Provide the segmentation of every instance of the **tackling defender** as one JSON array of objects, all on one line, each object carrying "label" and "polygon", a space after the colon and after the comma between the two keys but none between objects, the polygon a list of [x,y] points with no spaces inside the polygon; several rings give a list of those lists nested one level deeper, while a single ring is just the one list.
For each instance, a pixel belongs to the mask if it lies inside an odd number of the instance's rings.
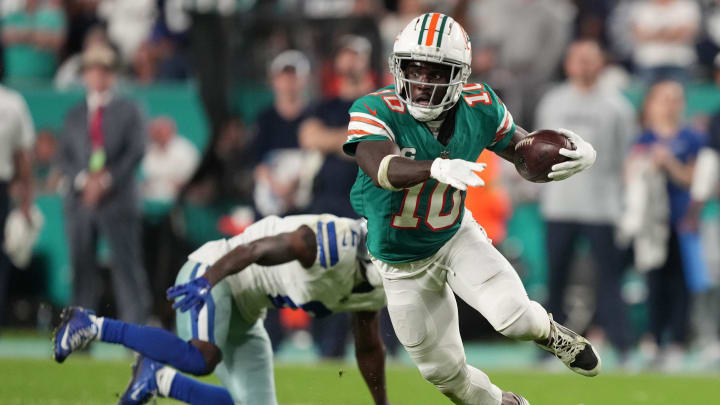
[{"label": "tackling defender", "polygon": [[[376,405],[387,405],[384,369],[384,347],[380,338],[377,311],[386,305],[381,278],[367,256],[364,241],[366,230],[360,221],[326,214],[264,218],[231,239],[208,242],[190,255],[177,277],[175,286],[168,289],[168,299],[176,299],[178,337],[162,329],[129,324],[108,318],[96,317],[93,313],[78,307],[70,307],[63,311],[62,320],[54,336],[54,359],[60,363],[75,350],[95,340],[120,344],[140,353],[133,369],[133,377],[120,400],[120,404],[143,404],[157,394],[194,404],[232,404],[277,405],[272,368],[272,350],[262,319],[268,306],[300,308],[318,317],[341,311],[352,311],[357,362]],[[174,369],[195,375],[217,374],[225,388],[205,384],[178,373]]]},{"label": "tackling defender", "polygon": [[[396,83],[359,99],[350,108],[350,121],[344,151],[355,158],[361,169],[351,192],[351,201],[357,213],[368,219],[367,247],[383,277],[390,315],[397,335],[423,376],[456,404],[477,405],[528,405],[527,399],[496,387],[483,372],[467,364],[459,331],[455,293],[484,316],[498,332],[515,339],[535,341],[540,347],[553,353],[575,372],[588,376],[597,375],[601,361],[588,341],[574,332],[556,323],[540,304],[529,300],[519,277],[506,259],[494,248],[481,227],[463,210],[466,188],[484,185],[477,173],[485,166],[474,162],[485,147],[513,163],[515,155],[515,146],[528,133],[515,125],[511,115],[489,86],[480,83],[466,84],[470,71],[471,52],[469,38],[461,26],[450,17],[437,13],[428,13],[415,18],[396,38],[389,64]],[[552,180],[562,180],[592,165],[596,157],[593,147],[571,131],[559,130],[577,146],[575,150],[560,149],[569,160],[554,166],[549,176]]]}]

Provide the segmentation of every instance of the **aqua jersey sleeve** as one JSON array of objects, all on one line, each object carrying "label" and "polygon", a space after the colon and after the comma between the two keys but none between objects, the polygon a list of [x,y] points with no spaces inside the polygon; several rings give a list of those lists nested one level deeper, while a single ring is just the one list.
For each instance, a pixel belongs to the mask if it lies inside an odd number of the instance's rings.
[{"label": "aqua jersey sleeve", "polygon": [[348,127],[347,140],[343,146],[343,151],[350,156],[354,156],[356,148],[359,142],[366,141],[388,140],[395,141],[395,137],[388,123],[390,122],[389,115],[392,104],[384,101],[383,97],[394,94],[394,89],[385,88],[373,93],[369,94],[358,99],[354,102],[349,111],[350,118]]},{"label": "aqua jersey sleeve", "polygon": [[469,83],[463,87],[462,100],[481,117],[482,121],[488,123],[483,126],[485,131],[483,135],[493,138],[485,138],[487,143],[487,149],[494,151],[500,151],[507,147],[515,131],[515,125],[512,116],[495,92],[487,84],[481,83]]},{"label": "aqua jersey sleeve", "polygon": [[495,132],[495,137],[492,143],[488,144],[488,149],[494,151],[501,151],[505,149],[514,135],[516,128],[513,118],[506,106],[489,86],[485,85],[493,100],[493,104],[496,108],[497,128]]}]

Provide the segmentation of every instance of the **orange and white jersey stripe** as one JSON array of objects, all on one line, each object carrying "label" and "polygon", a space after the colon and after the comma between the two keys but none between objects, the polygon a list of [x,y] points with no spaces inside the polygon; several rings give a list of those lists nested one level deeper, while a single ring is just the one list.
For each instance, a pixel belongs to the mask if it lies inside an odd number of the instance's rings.
[{"label": "orange and white jersey stripe", "polygon": [[493,146],[504,138],[507,133],[512,130],[514,121],[512,115],[507,109],[504,104],[501,104],[504,114],[503,118],[500,123],[496,130],[495,137],[493,141],[489,146]]},{"label": "orange and white jersey stripe", "polygon": [[358,112],[351,112],[348,128],[348,140],[352,140],[366,136],[374,135],[386,137],[390,140],[395,141],[394,135],[391,129],[382,121],[370,114]]}]

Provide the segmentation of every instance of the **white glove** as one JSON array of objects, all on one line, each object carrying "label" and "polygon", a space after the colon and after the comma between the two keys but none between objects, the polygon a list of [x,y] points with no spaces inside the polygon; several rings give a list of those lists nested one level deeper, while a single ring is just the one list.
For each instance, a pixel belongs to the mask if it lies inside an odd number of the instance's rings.
[{"label": "white glove", "polygon": [[563,148],[559,150],[560,154],[573,160],[571,160],[553,165],[552,170],[548,175],[549,178],[556,181],[563,180],[593,165],[596,159],[596,152],[590,143],[586,142],[577,134],[569,130],[561,128],[558,132],[569,139],[575,145],[576,149],[572,150]]},{"label": "white glove", "polygon": [[431,165],[430,176],[438,181],[449,185],[459,190],[466,190],[468,186],[473,187],[484,186],[484,182],[475,172],[482,172],[487,164],[471,162],[460,159],[448,159],[436,158]]}]

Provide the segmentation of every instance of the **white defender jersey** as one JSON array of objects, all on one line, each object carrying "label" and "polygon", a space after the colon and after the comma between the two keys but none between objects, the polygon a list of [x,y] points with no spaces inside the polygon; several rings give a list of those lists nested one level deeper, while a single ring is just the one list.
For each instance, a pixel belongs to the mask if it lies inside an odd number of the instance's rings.
[{"label": "white defender jersey", "polygon": [[[375,311],[384,307],[386,302],[381,279],[368,257],[365,246],[366,229],[359,220],[338,217],[328,214],[316,215],[303,215],[283,217],[269,216],[251,225],[242,233],[230,239],[223,239],[209,242],[189,255],[189,259],[209,266],[235,247],[262,238],[296,230],[302,225],[307,225],[316,233],[317,255],[313,265],[306,269],[297,261],[274,266],[264,266],[253,264],[238,273],[225,278],[231,287],[236,304],[239,310],[249,322],[263,316],[266,307],[302,309],[316,317],[327,316],[333,312],[356,311]],[[367,271],[361,272],[363,266]]]}]

